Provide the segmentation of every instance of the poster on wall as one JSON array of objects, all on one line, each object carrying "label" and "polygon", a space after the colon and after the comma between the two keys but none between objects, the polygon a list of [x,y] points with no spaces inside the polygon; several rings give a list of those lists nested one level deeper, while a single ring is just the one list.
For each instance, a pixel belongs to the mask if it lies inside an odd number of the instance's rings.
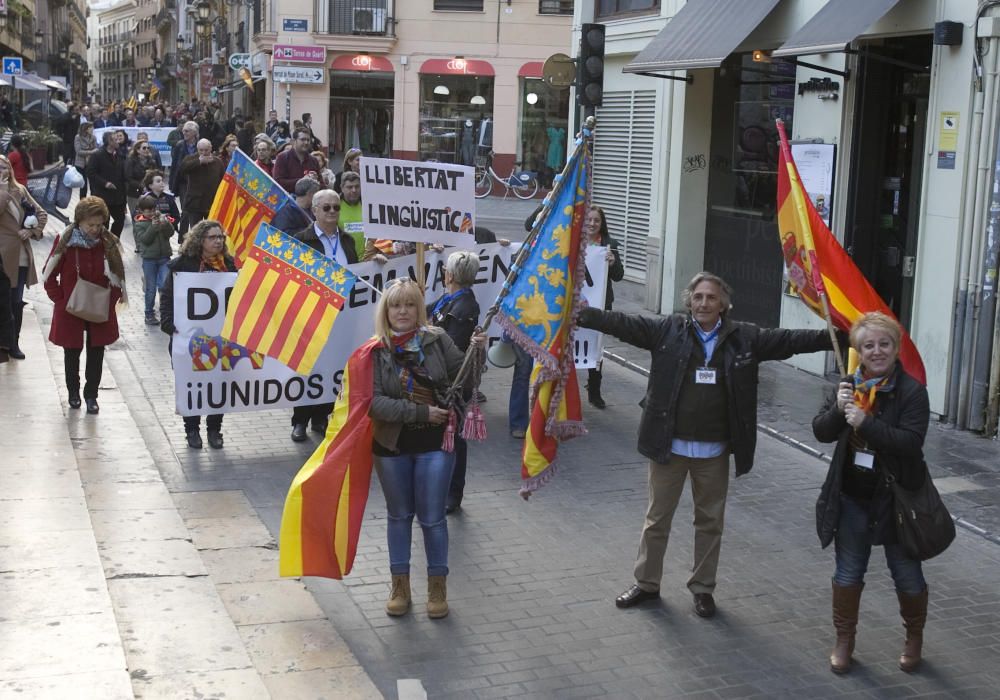
[{"label": "poster on wall", "polygon": [[[803,187],[819,215],[829,229],[832,224],[832,212],[836,149],[835,144],[806,141],[791,144],[791,150]],[[783,292],[789,296],[798,296],[796,289],[788,277],[787,269],[783,268]]]}]

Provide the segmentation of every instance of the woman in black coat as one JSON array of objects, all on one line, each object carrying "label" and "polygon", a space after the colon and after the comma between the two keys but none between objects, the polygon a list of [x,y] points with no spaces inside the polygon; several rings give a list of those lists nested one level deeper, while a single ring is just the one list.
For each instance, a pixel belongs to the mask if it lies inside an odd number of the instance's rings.
[{"label": "woman in black coat", "polygon": [[[605,214],[602,208],[593,204],[588,212],[584,222],[584,234],[587,238],[587,244],[608,247],[607,260],[609,264],[605,303],[604,310],[611,310],[613,305],[614,297],[612,282],[622,281],[624,274],[624,269],[619,253],[619,243],[609,235],[608,227]],[[605,408],[606,404],[601,395],[602,374],[600,363],[597,368],[589,368],[587,386],[589,403],[599,409]]]},{"label": "woman in black coat", "polygon": [[832,584],[832,603],[836,642],[830,657],[831,671],[845,674],[850,668],[861,595],[872,545],[882,545],[895,586],[906,635],[898,666],[907,673],[916,670],[921,661],[922,635],[927,612],[928,592],[920,561],[909,558],[897,541],[892,520],[893,495],[886,478],[891,475],[910,491],[921,487],[928,471],[921,452],[929,422],[929,398],[925,387],[902,370],[898,360],[902,331],[897,321],[877,311],[863,315],[853,324],[850,334],[851,346],[860,354],[861,364],[851,380],[841,382],[834,397],[812,422],[816,439],[837,444],[816,508],[817,531],[823,548],[834,540],[836,549],[836,569]]}]

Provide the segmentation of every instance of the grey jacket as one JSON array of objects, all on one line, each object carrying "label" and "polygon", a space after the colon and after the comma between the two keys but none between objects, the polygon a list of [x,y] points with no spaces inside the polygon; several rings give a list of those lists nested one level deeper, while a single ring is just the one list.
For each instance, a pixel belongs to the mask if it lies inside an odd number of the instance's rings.
[{"label": "grey jacket", "polygon": [[[402,390],[395,365],[389,351],[380,347],[374,353],[373,382],[373,394],[369,414],[373,421],[373,436],[378,443],[388,449],[395,450],[403,424],[429,421],[429,407],[403,398]],[[423,350],[425,358],[423,365],[439,392],[443,394],[457,375],[465,357],[444,330],[436,327],[426,327],[423,331]]]}]

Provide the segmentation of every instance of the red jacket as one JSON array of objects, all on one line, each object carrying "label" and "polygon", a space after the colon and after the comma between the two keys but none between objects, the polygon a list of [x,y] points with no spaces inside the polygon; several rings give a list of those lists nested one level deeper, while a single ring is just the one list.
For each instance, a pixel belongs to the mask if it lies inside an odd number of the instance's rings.
[{"label": "red jacket", "polygon": [[[59,346],[71,349],[80,349],[84,347],[84,329],[89,330],[89,344],[96,347],[110,345],[118,339],[119,332],[115,310],[115,305],[121,297],[121,290],[115,286],[111,288],[109,318],[105,323],[93,323],[87,322],[67,312],[65,306],[77,282],[77,262],[79,262],[79,276],[88,281],[106,287],[111,284],[105,273],[105,253],[103,244],[90,249],[75,247],[67,248],[48,276],[44,284],[47,295],[55,304],[49,336],[49,340]],[[59,241],[57,236],[50,257]]]},{"label": "red jacket", "polygon": [[30,158],[27,158],[14,148],[8,155],[8,159],[12,169],[15,180],[22,185],[27,186],[28,178],[30,174],[31,168]]},{"label": "red jacket", "polygon": [[304,160],[300,161],[293,148],[279,154],[274,161],[272,176],[288,193],[294,195],[295,183],[310,171],[319,173],[321,169],[318,162],[311,154],[307,154]]}]

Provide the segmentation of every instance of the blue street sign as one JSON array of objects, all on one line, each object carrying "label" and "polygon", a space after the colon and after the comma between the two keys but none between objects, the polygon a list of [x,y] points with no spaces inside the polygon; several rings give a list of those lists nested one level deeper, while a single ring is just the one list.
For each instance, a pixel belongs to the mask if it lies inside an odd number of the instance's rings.
[{"label": "blue street sign", "polygon": [[3,63],[3,75],[22,75],[22,57],[3,57],[2,61]]},{"label": "blue street sign", "polygon": [[308,19],[293,19],[283,18],[283,23],[282,25],[283,31],[290,32],[304,32],[308,31]]}]

